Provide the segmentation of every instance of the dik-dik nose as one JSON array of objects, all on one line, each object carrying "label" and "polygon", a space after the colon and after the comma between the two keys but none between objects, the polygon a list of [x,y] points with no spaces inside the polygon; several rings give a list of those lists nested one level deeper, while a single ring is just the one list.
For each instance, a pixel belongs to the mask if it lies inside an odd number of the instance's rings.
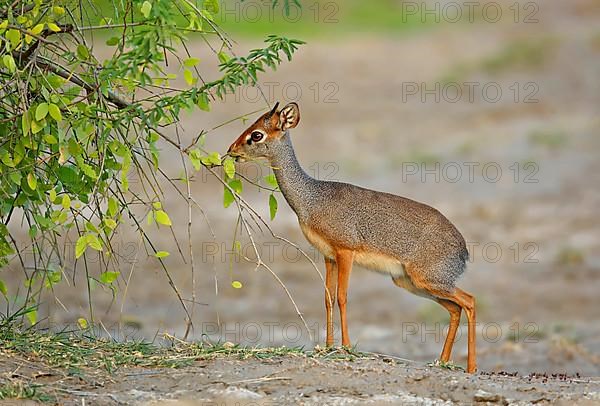
[{"label": "dik-dik nose", "polygon": [[232,157],[237,159],[241,155],[237,152],[236,152],[238,145],[237,147],[237,142],[232,143],[228,149],[227,154]]}]

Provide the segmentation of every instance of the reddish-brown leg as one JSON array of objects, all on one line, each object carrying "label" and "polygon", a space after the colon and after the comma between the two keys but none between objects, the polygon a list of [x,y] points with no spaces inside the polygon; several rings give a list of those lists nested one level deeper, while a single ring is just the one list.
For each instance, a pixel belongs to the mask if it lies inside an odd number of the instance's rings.
[{"label": "reddish-brown leg", "polygon": [[441,362],[448,362],[450,359],[452,350],[458,327],[460,322],[461,314],[461,307],[457,304],[451,301],[443,299],[439,299],[438,301],[443,307],[447,309],[450,315],[450,320],[448,332],[446,338],[442,352],[440,358]]},{"label": "reddish-brown leg", "polygon": [[457,304],[465,311],[468,322],[468,347],[467,368],[467,372],[472,373],[476,371],[476,322],[475,299],[472,295],[458,288],[455,288],[454,292],[450,294],[437,295],[438,297],[446,299]]},{"label": "reddish-brown leg", "polygon": [[460,301],[456,302],[465,310],[468,321],[468,351],[467,372],[472,373],[476,372],[476,320],[475,299],[473,296],[462,290],[457,288],[455,294]]},{"label": "reddish-brown leg", "polygon": [[342,345],[348,347],[351,345],[348,333],[348,329],[346,319],[346,308],[348,284],[353,262],[354,255],[353,251],[341,250],[336,253],[336,260],[338,271],[338,277],[337,296],[340,313],[342,336]]},{"label": "reddish-brown leg", "polygon": [[331,347],[334,341],[333,328],[333,304],[336,298],[337,267],[335,262],[333,259],[325,258],[326,272],[326,287],[325,291],[326,323],[327,333],[326,342],[326,346]]},{"label": "reddish-brown leg", "polygon": [[456,288],[451,292],[437,290],[430,287],[428,281],[424,277],[425,274],[418,268],[407,266],[406,270],[412,282],[417,288],[428,292],[439,300],[446,299],[447,301],[454,302],[464,310],[467,316],[468,324],[468,345],[467,372],[472,373],[476,371],[476,324],[475,299],[473,296],[458,288]]}]

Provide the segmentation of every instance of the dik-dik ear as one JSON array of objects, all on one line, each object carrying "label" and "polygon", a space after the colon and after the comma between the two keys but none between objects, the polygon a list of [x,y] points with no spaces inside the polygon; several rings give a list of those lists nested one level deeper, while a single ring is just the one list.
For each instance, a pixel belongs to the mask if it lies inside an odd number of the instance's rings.
[{"label": "dik-dik ear", "polygon": [[300,120],[300,115],[299,108],[297,104],[292,102],[282,108],[280,112],[280,122],[281,130],[284,131],[288,130],[288,129],[296,127]]}]

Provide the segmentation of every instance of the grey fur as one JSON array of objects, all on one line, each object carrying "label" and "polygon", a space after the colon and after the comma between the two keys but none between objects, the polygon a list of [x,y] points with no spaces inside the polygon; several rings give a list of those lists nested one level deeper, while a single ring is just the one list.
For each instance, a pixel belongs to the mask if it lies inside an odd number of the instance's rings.
[{"label": "grey fur", "polygon": [[[434,298],[454,291],[456,281],[464,272],[468,255],[464,238],[449,220],[432,207],[403,197],[367,189],[346,183],[317,180],[308,175],[301,167],[295,155],[288,128],[294,128],[301,118],[297,104],[291,102],[277,113],[275,108],[262,116],[231,145],[229,151],[232,156],[251,158],[266,158],[270,162],[284,197],[297,215],[302,230],[309,241],[327,257],[335,259],[336,251],[342,249],[354,252],[354,262],[377,271],[390,274],[396,284],[422,296]],[[257,130],[265,137],[253,141],[251,135]]]},{"label": "grey fur", "polygon": [[[295,155],[290,136],[287,130],[282,136],[262,144],[265,150],[260,153],[269,160],[284,197],[297,215],[300,224],[318,232],[321,236],[350,250],[374,252],[395,258],[406,267],[418,269],[421,278],[428,288],[446,292],[454,290],[456,280],[464,273],[468,256],[465,240],[452,223],[437,210],[427,205],[396,195],[371,190],[345,183],[319,180],[311,177],[302,169]],[[418,285],[415,293],[419,294],[424,288]],[[391,273],[395,279],[407,276]],[[391,272],[373,267],[377,271]]]}]

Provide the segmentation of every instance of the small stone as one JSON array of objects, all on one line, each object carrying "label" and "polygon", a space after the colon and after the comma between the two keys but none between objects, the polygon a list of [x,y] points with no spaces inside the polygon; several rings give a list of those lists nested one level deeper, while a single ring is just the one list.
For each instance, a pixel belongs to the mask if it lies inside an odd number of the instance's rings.
[{"label": "small stone", "polygon": [[503,404],[507,404],[506,400],[503,395],[489,393],[483,390],[478,390],[474,395],[473,399],[477,402],[490,402]]}]

